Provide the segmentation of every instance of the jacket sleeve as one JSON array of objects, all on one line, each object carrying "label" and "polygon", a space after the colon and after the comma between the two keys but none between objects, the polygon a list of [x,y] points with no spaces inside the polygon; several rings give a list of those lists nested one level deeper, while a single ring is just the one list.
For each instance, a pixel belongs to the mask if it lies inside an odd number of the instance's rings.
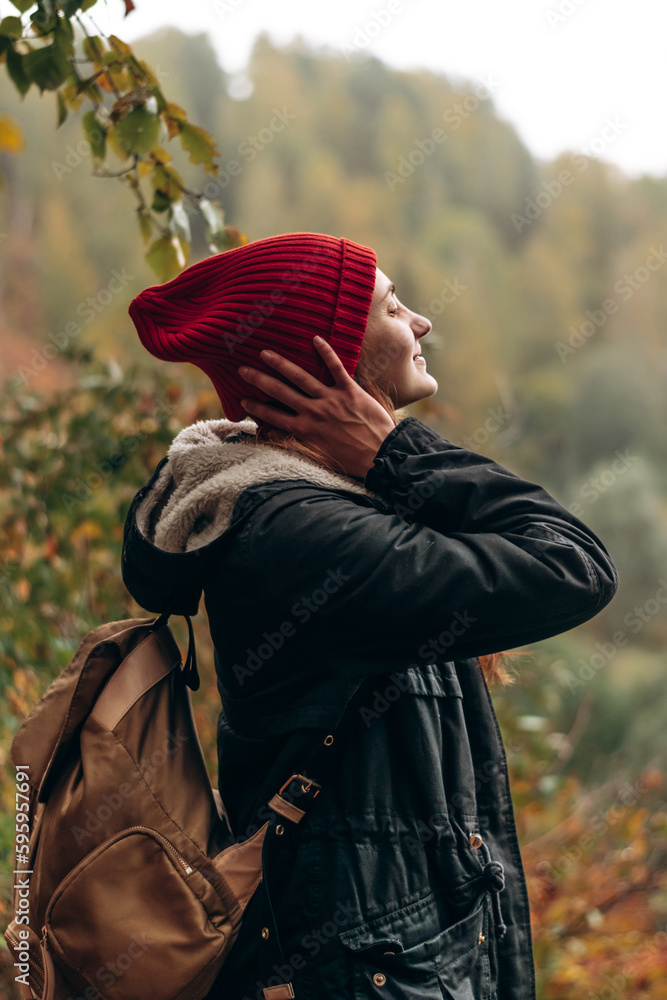
[{"label": "jacket sleeve", "polygon": [[542,487],[522,479],[492,460],[450,443],[415,417],[407,417],[386,436],[365,479],[365,486],[389,505],[387,512],[357,503],[353,498],[320,490],[283,491],[258,507],[246,533],[246,557],[258,601],[293,621],[303,618],[305,628],[315,629],[324,649],[345,657],[355,674],[370,674],[398,668],[408,660],[423,664],[436,659],[459,659],[504,650],[552,636],[590,619],[611,600],[618,582],[616,570],[601,540]]}]

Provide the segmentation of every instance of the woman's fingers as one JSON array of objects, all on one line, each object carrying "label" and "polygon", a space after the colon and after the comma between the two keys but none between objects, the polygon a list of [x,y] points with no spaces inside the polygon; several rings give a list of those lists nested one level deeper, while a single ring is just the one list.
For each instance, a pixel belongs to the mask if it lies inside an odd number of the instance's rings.
[{"label": "woman's fingers", "polygon": [[[268,395],[283,403],[299,414],[303,411],[306,400],[321,399],[327,391],[331,391],[332,387],[328,387],[298,365],[275,352],[265,350],[259,353],[262,360],[290,381],[295,388],[280,379],[248,366],[240,366],[238,372],[245,381],[255,385]],[[333,376],[336,388],[346,388],[346,382],[352,382],[336,353],[327,342],[316,336],[314,344]],[[264,413],[257,413],[264,418]]]},{"label": "woman's fingers", "polygon": [[251,417],[257,417],[267,423],[289,432],[293,432],[296,430],[295,417],[286,413],[273,405],[251,398],[243,398],[240,402],[243,407]]},{"label": "woman's fingers", "polygon": [[329,343],[319,336],[315,336],[313,341],[314,345],[322,357],[334,378],[336,386],[340,387],[344,387],[347,382],[352,381],[343,364],[339,357]]},{"label": "woman's fingers", "polygon": [[319,397],[323,388],[323,384],[300,366],[275,352],[265,350],[260,352],[260,356],[264,362],[274,368],[287,378],[305,394],[313,398]]},{"label": "woman's fingers", "polygon": [[249,383],[248,389],[251,393],[251,386],[255,385],[258,389],[299,413],[303,407],[304,403],[309,400],[308,396],[282,381],[259,370],[242,366],[238,370],[242,378]]}]

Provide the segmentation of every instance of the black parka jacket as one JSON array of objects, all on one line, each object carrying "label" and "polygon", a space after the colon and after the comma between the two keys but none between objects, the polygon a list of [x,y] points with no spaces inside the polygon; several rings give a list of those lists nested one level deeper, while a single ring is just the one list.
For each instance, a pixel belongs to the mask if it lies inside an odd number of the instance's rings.
[{"label": "black parka jacket", "polygon": [[[125,526],[122,568],[125,585],[147,611],[195,614],[204,591],[222,702],[218,733],[219,788],[236,836],[249,837],[268,817],[266,803],[293,771],[310,775],[303,760],[342,719],[349,720],[337,746],[336,766],[304,821],[284,832],[280,855],[248,908],[241,933],[210,996],[228,1000],[262,997],[264,988],[291,980],[297,1000],[535,1000],[535,986],[528,901],[515,827],[502,739],[477,656],[539,641],[589,620],[609,602],[617,587],[617,573],[601,540],[543,489],[489,459],[453,444],[414,417],[407,417],[386,436],[364,480],[332,473],[300,456],[256,442],[254,422],[201,421],[181,431],[145,487],[134,497]],[[360,702],[344,714],[355,691]]]}]

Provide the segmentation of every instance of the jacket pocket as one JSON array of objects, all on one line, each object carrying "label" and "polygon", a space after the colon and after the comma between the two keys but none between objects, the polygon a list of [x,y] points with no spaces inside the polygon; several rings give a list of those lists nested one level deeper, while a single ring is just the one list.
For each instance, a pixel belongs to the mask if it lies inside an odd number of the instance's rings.
[{"label": "jacket pocket", "polygon": [[351,956],[355,1000],[483,1000],[492,1000],[490,968],[487,942],[489,917],[487,896],[482,894],[463,918],[428,938],[419,940],[419,929],[432,927],[437,911],[433,896],[393,913],[359,925],[340,934],[338,939]]},{"label": "jacket pocket", "polygon": [[453,663],[448,662],[437,665],[433,663],[420,667],[411,667],[402,672],[395,672],[391,675],[396,681],[399,688],[406,693],[415,695],[428,696],[462,698],[462,693],[460,685]]}]

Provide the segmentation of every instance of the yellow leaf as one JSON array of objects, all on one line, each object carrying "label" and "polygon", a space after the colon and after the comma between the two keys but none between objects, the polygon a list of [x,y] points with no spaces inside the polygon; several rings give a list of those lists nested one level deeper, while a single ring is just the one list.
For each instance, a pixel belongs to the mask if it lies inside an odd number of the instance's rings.
[{"label": "yellow leaf", "polygon": [[81,540],[90,540],[102,537],[102,529],[98,522],[86,519],[74,529],[71,535],[71,541],[75,544]]},{"label": "yellow leaf", "polygon": [[169,163],[172,159],[172,155],[166,150],[161,146],[155,146],[151,152],[154,157],[164,163]]},{"label": "yellow leaf", "polygon": [[187,120],[187,113],[183,108],[176,104],[171,102],[167,102],[167,114],[171,117],[183,121]]},{"label": "yellow leaf", "polygon": [[197,126],[184,122],[179,127],[182,148],[188,153],[190,162],[196,165],[203,165],[206,172],[216,175],[219,170],[219,165],[213,162],[213,158],[220,155],[215,145],[215,139],[205,130]]},{"label": "yellow leaf", "polygon": [[22,153],[25,147],[23,133],[17,122],[11,117],[3,114],[0,118],[0,152],[7,152],[15,154]]},{"label": "yellow leaf", "polygon": [[116,51],[124,55],[132,55],[132,48],[125,42],[113,34],[110,35],[108,40]]}]

